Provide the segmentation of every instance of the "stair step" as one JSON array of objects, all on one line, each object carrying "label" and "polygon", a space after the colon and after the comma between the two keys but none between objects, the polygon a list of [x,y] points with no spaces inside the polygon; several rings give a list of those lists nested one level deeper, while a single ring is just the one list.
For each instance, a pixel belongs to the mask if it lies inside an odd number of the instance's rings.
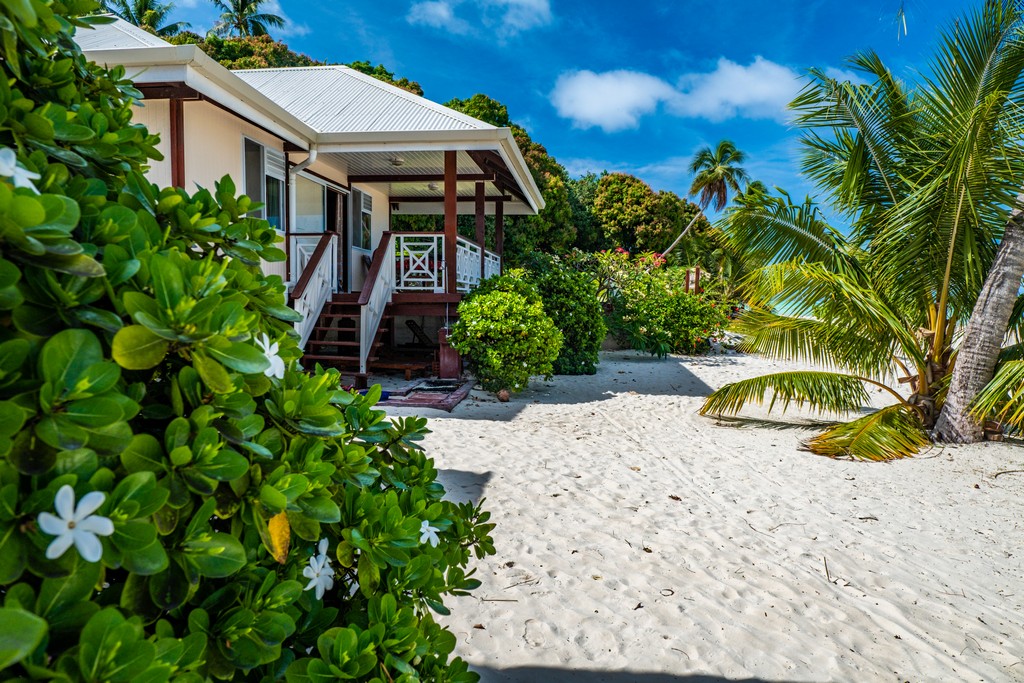
[{"label": "stair step", "polygon": [[360,342],[356,341],[339,341],[317,340],[307,340],[307,345],[339,346],[358,347]]},{"label": "stair step", "polygon": [[[343,364],[351,364],[358,365],[360,360],[358,356],[342,356],[319,354],[304,354],[303,359],[313,361]],[[368,357],[368,364],[380,359],[375,356]]]}]

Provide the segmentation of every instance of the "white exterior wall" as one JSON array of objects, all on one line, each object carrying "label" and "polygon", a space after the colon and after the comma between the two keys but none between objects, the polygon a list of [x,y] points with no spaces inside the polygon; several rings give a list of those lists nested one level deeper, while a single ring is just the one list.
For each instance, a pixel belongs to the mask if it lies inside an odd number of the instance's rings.
[{"label": "white exterior wall", "polygon": [[170,140],[170,125],[169,102],[165,100],[150,100],[145,102],[143,107],[138,105],[133,108],[133,121],[146,125],[150,133],[160,135],[160,141],[156,147],[165,158],[161,161],[151,161],[149,170],[146,175],[149,180],[162,188],[170,186],[172,182],[171,169]]},{"label": "white exterior wall", "polygon": [[213,190],[215,183],[225,175],[231,176],[240,193],[242,189],[243,137],[247,137],[270,148],[283,151],[283,142],[253,125],[208,102],[200,101],[189,101],[184,103],[184,144],[186,189],[192,193],[197,185]]}]

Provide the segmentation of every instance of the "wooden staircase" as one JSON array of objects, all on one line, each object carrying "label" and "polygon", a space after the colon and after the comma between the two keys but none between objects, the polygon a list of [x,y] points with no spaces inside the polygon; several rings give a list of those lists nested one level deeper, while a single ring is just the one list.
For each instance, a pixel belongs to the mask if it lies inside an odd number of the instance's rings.
[{"label": "wooden staircase", "polygon": [[[359,294],[335,294],[325,304],[305,346],[304,360],[340,370],[344,374],[359,377],[360,364],[359,345],[361,308],[358,302]],[[386,310],[368,358],[370,363],[379,359],[379,351],[383,344],[382,335],[389,330],[392,320],[390,313]]]}]

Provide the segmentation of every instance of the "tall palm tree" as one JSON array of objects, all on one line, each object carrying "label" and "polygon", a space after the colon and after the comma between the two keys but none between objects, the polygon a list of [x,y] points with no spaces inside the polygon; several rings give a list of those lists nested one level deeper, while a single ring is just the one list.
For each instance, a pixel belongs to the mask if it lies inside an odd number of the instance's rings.
[{"label": "tall palm tree", "polygon": [[[804,170],[853,227],[848,238],[826,224],[809,200],[797,206],[787,197],[754,197],[737,205],[725,221],[730,237],[767,264],[746,282],[753,311],[738,324],[749,335],[748,348],[771,355],[802,358],[834,365],[843,371],[780,373],[729,385],[713,393],[702,408],[705,413],[731,413],[771,392],[775,404],[803,403],[825,411],[854,412],[865,402],[864,383],[888,390],[897,401],[893,406],[829,430],[807,444],[816,453],[883,459],[912,454],[925,444],[941,410],[958,356],[957,344],[976,302],[1024,177],[1024,159],[1017,144],[1024,132],[1024,115],[1016,105],[1024,94],[1024,42],[1020,39],[1023,21],[1016,3],[991,0],[946,31],[928,77],[913,89],[902,83],[871,53],[859,55],[851,63],[872,81],[865,85],[836,82],[817,70],[793,106],[805,131]],[[1019,412],[1004,392],[993,390],[977,409]],[[889,389],[886,380],[897,378],[912,389],[908,399]],[[1010,351],[1024,359],[1024,346]],[[1015,387],[1020,387],[1024,369],[1019,370]]]},{"label": "tall palm tree", "polygon": [[116,14],[126,21],[134,25],[145,29],[161,37],[171,37],[191,27],[190,23],[182,21],[170,23],[165,23],[174,8],[173,2],[161,3],[156,0],[104,0],[106,10]]},{"label": "tall palm tree", "polygon": [[727,205],[729,192],[739,193],[749,177],[741,165],[746,159],[746,154],[737,149],[731,140],[721,140],[714,150],[706,146],[699,150],[690,164],[690,171],[694,176],[689,193],[691,197],[698,197],[697,203],[701,210],[697,213],[686,227],[665,251],[663,255],[670,253],[686,235],[708,207],[713,206],[716,211],[721,211]]},{"label": "tall palm tree", "polygon": [[281,16],[260,11],[262,7],[268,0],[212,0],[215,7],[222,12],[219,21],[214,27],[214,31],[220,35],[251,36],[269,35],[269,28],[281,28],[285,26],[285,20]]}]

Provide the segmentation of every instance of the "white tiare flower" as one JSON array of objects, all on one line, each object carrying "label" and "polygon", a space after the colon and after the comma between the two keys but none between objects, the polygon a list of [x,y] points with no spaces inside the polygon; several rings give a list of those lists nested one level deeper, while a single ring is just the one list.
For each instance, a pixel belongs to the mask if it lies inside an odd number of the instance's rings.
[{"label": "white tiare flower", "polygon": [[38,190],[33,181],[42,178],[39,174],[28,170],[18,165],[15,151],[7,147],[0,149],[0,176],[9,178],[16,188],[27,188],[38,194]]},{"label": "white tiare flower", "polygon": [[108,536],[114,533],[114,526],[110,519],[92,514],[102,505],[106,497],[104,493],[96,491],[88,493],[75,506],[75,494],[71,485],[63,485],[55,496],[54,505],[57,515],[46,512],[39,513],[38,522],[41,531],[56,537],[47,548],[45,555],[48,559],[56,559],[62,556],[73,544],[83,559],[89,562],[98,562],[102,555],[102,546],[97,536]]},{"label": "white tiare flower", "polygon": [[327,553],[329,541],[325,538],[319,542],[319,553],[310,557],[309,565],[303,569],[303,576],[311,580],[303,590],[315,589],[316,598],[321,601],[326,591],[333,588],[335,571],[330,565],[330,559]]},{"label": "white tiare flower", "polygon": [[279,352],[279,346],[277,342],[271,343],[270,339],[266,333],[262,333],[261,337],[255,339],[257,345],[267,358],[270,363],[269,367],[263,373],[268,377],[279,379],[283,379],[285,371],[285,364],[278,354]]},{"label": "white tiare flower", "polygon": [[420,533],[419,543],[422,544],[429,541],[432,547],[437,547],[439,543],[439,538],[437,534],[439,529],[430,525],[429,521],[425,520],[421,522]]}]

